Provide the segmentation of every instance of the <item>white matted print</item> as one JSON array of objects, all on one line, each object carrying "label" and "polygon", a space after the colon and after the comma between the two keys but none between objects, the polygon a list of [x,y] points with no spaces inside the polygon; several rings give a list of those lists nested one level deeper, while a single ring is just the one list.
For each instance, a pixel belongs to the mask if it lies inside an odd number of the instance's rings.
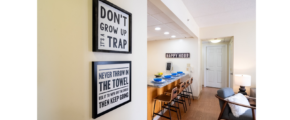
[{"label": "white matted print", "polygon": [[93,62],[93,114],[93,118],[96,118],[127,103],[131,101],[131,61],[103,61],[99,62]]},{"label": "white matted print", "polygon": [[107,1],[103,0],[94,0],[93,15],[93,51],[102,52],[113,52],[126,53],[130,53],[132,52],[131,41],[131,13],[130,13],[115,5]]}]

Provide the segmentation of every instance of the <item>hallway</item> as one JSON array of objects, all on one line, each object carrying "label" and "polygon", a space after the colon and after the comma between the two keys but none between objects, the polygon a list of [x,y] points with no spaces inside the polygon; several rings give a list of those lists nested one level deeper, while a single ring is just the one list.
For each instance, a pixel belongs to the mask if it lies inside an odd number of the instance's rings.
[{"label": "hallway", "polygon": [[[220,111],[219,103],[217,98],[215,98],[215,94],[217,94],[217,92],[218,88],[203,87],[203,88],[201,92],[200,98],[197,100],[196,99],[191,101],[191,105],[189,107],[187,104],[187,110],[185,114],[182,107],[180,107],[182,116],[181,120],[215,120],[218,118]],[[178,120],[175,112],[171,112],[171,114],[173,118],[172,120]],[[168,119],[160,117],[158,120],[168,120]],[[169,116],[169,113],[167,112],[166,111],[165,116]],[[180,106],[182,106],[181,104]]]}]

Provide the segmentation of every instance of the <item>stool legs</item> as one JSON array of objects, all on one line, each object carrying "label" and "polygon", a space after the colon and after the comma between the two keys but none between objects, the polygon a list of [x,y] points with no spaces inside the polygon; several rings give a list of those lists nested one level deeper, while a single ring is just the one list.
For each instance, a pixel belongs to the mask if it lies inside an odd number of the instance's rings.
[{"label": "stool legs", "polygon": [[187,98],[189,106],[190,106],[190,102],[187,94],[187,87],[183,93],[184,97]]},{"label": "stool legs", "polygon": [[[169,112],[170,120],[171,120],[171,111],[170,113],[171,110],[170,105],[171,107],[170,103],[167,103],[169,108],[169,110],[168,108]],[[176,111],[176,113],[177,113],[177,112]]]},{"label": "stool legs", "polygon": [[[180,108],[179,111],[180,118],[181,120],[181,115]],[[179,103],[177,101],[178,107],[179,108]]]},{"label": "stool legs", "polygon": [[184,97],[182,95],[178,95],[180,96],[180,99],[177,99],[176,97],[175,102],[181,103],[183,105],[184,111],[186,114],[187,106],[186,108],[186,103]]},{"label": "stool legs", "polygon": [[161,113],[162,116],[164,114],[163,110],[165,109],[162,110],[162,100],[160,103]]},{"label": "stool legs", "polygon": [[[186,89],[182,92],[181,96],[183,96],[187,98],[188,98],[189,107],[191,105],[191,101],[190,98],[192,97],[194,100],[193,96],[191,86],[187,88],[184,88]],[[191,91],[191,92],[190,93],[190,91]],[[190,94],[191,94],[191,95],[190,96]]]},{"label": "stool legs", "polygon": [[[184,102],[186,107],[186,103],[185,96],[183,96]],[[184,95],[184,90],[183,93]],[[186,108],[187,110],[187,107]]]},{"label": "stool legs", "polygon": [[[170,112],[173,111],[176,112],[178,120],[179,120],[179,116],[180,116],[180,119],[181,119],[181,114],[180,114],[180,110],[179,107],[176,106],[176,104],[177,102],[174,102],[174,106],[171,105],[171,102],[169,102],[167,104],[163,104],[167,106],[164,106],[164,109],[168,109],[169,110],[169,114],[171,116],[171,113]],[[171,108],[174,108],[175,110],[172,110]],[[178,110],[179,110],[179,115],[178,115]],[[168,107],[168,108],[165,108]],[[178,109],[178,110],[177,109]],[[171,118],[171,117],[170,117]]]},{"label": "stool legs", "polygon": [[[179,120],[179,116],[180,116],[180,120],[181,119],[181,115],[179,107],[179,103],[177,103],[178,105],[179,115],[178,117],[178,112],[177,115],[178,120]],[[175,103],[174,101],[175,110],[177,111],[176,101]]]},{"label": "stool legs", "polygon": [[[171,112],[172,111],[176,112],[178,120],[179,120],[179,117],[177,109],[178,109],[179,109],[179,107],[177,108],[176,105],[172,106],[171,105],[171,102],[168,102],[166,105],[164,101],[164,104],[166,106],[162,106],[162,100],[161,103],[161,114],[156,113],[154,112],[155,110],[156,100],[154,100],[154,104],[153,111],[152,120],[153,120],[155,115],[159,115],[160,116],[171,120]],[[169,115],[170,117],[167,117],[163,115],[164,113],[162,109],[162,108],[167,109],[169,113]],[[171,106],[172,108],[175,108],[175,111],[174,109],[172,110],[171,111]],[[179,110],[180,118],[181,118],[180,110]]]},{"label": "stool legs", "polygon": [[194,100],[193,94],[192,91],[191,84],[188,88],[188,90],[187,94],[188,92],[190,97],[190,93],[193,100]]},{"label": "stool legs", "polygon": [[191,92],[190,92],[192,96],[193,101],[194,99],[192,91],[191,84],[190,87]]},{"label": "stool legs", "polygon": [[153,113],[152,120],[154,119],[154,113],[155,115],[154,111],[155,109],[156,100],[154,100],[154,104]]},{"label": "stool legs", "polygon": [[186,88],[186,96],[188,99],[189,107],[191,103],[190,96],[188,93],[189,93],[189,88]]}]

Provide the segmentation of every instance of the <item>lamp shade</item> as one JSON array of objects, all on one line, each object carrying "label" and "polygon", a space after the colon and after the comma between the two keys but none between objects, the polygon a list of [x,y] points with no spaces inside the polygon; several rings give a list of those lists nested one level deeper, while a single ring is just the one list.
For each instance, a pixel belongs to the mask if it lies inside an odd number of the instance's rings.
[{"label": "lamp shade", "polygon": [[251,86],[251,76],[250,75],[236,74],[234,77],[234,82],[236,85],[243,86]]}]

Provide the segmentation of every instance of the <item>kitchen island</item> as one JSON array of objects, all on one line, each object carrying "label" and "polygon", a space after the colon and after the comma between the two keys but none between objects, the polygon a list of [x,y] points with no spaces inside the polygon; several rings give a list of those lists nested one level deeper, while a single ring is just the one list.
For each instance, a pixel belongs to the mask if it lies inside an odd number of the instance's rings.
[{"label": "kitchen island", "polygon": [[[181,79],[184,79],[189,80],[190,78],[189,74],[187,73],[183,74],[185,75],[181,75],[170,80],[164,79],[162,80],[166,80],[166,82],[161,84],[155,84],[151,82],[155,77],[154,75],[148,76],[147,77],[147,120],[152,120],[153,108],[154,102],[154,98],[162,94],[166,91],[171,89],[176,86],[180,83]],[[160,102],[156,102],[155,112],[157,113],[158,112],[161,110]]]}]

